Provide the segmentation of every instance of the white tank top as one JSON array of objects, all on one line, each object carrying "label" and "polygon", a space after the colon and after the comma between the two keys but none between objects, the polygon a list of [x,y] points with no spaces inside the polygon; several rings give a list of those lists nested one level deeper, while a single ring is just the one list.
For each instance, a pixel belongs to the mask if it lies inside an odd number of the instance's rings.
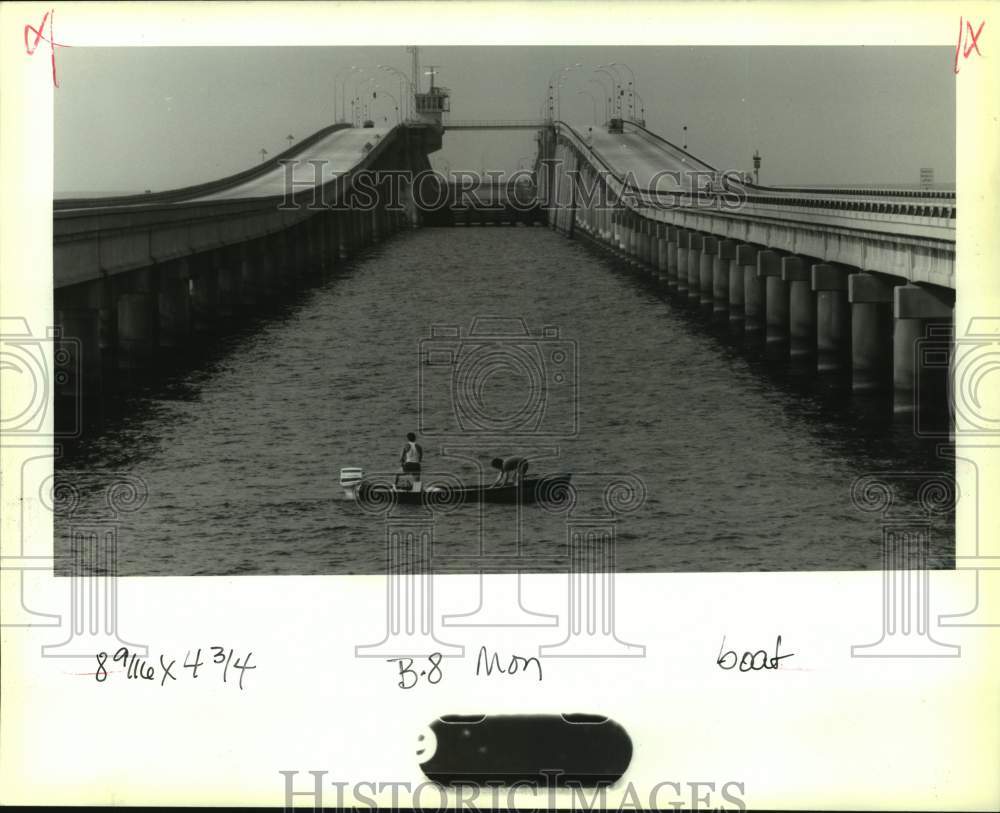
[{"label": "white tank top", "polygon": [[408,447],[406,451],[405,460],[407,462],[419,462],[419,454],[416,447],[416,443],[407,441]]}]

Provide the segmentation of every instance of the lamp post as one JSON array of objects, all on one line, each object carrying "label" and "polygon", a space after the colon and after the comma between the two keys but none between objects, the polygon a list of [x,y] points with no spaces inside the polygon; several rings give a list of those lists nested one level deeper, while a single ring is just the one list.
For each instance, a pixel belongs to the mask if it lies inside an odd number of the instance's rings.
[{"label": "lamp post", "polygon": [[261,158],[261,163],[263,163],[265,159],[265,158],[268,153],[266,149],[262,148],[259,152],[260,152]]},{"label": "lamp post", "polygon": [[563,70],[565,75],[561,77],[556,89],[556,107],[557,117],[561,117],[561,94],[560,89],[562,85],[569,77],[569,73],[578,68],[583,67],[581,63],[574,63],[572,66],[566,66]]},{"label": "lamp post", "polygon": [[624,63],[618,62],[613,62],[608,64],[612,67],[621,67],[625,69],[629,72],[630,79],[629,84],[630,115],[634,120],[635,114],[634,100],[635,84],[635,76],[633,71],[629,66]]},{"label": "lamp post", "polygon": [[404,88],[409,90],[411,96],[415,97],[415,89],[411,80],[400,70],[390,65],[377,65],[378,68],[397,76],[400,81],[400,96],[403,100],[402,109],[402,115],[409,120],[411,102],[404,92]]},{"label": "lamp post", "polygon": [[364,70],[355,66],[350,66],[347,74],[341,82],[341,118],[343,121],[346,117],[346,91],[345,89],[347,80],[356,72]]},{"label": "lamp post", "polygon": [[595,97],[588,91],[580,90],[577,95],[584,95],[590,98],[592,102],[593,112],[593,121],[596,126],[597,122],[597,103]]},{"label": "lamp post", "polygon": [[617,75],[608,70],[608,66],[600,65],[595,70],[595,72],[607,75],[611,81],[614,100],[612,107],[612,113],[620,113],[621,109],[621,97],[620,84]]},{"label": "lamp post", "polygon": [[400,122],[400,110],[399,103],[398,99],[389,92],[377,84],[375,87],[381,90],[383,94],[389,97],[393,102],[395,106],[396,116],[396,123],[399,124]]},{"label": "lamp post", "polygon": [[333,106],[335,119],[338,115],[337,98],[337,85],[339,80],[341,87],[341,107],[337,121],[343,121],[345,116],[343,95],[344,95],[344,79],[342,76],[346,70],[349,73],[356,69],[354,65],[342,68],[335,72],[333,85],[334,91],[334,102]]},{"label": "lamp post", "polygon": [[610,94],[607,93],[607,90],[602,81],[592,78],[588,82],[599,86],[601,90],[601,95],[604,102],[604,117],[606,121],[609,117],[609,105],[611,98]]}]

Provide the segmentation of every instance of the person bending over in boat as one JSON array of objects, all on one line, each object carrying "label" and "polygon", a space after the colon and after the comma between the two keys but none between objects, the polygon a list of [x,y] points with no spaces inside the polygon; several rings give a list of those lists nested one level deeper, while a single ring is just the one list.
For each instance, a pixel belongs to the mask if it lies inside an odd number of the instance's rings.
[{"label": "person bending over in boat", "polygon": [[508,485],[513,478],[515,484],[521,483],[528,469],[528,461],[522,457],[513,456],[506,458],[494,458],[491,462],[491,466],[499,472],[496,480],[492,483],[491,487],[497,487],[503,485]]},{"label": "person bending over in boat", "polygon": [[396,475],[394,485],[398,485],[399,478],[400,474],[413,474],[416,480],[420,479],[423,451],[421,445],[416,442],[416,436],[412,431],[406,435],[406,443],[403,448],[400,456],[401,472]]}]

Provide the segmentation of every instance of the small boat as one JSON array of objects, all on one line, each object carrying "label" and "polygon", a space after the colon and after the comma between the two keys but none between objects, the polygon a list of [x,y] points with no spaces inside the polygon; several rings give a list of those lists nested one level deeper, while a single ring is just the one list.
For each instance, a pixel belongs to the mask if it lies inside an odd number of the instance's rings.
[{"label": "small boat", "polygon": [[540,500],[557,504],[566,499],[572,474],[558,474],[525,479],[518,485],[490,486],[441,483],[433,483],[423,486],[419,480],[398,487],[388,482],[365,479],[363,470],[355,468],[341,470],[341,484],[346,498],[376,506],[395,504],[402,505],[424,505],[441,508],[470,503],[531,504]]}]

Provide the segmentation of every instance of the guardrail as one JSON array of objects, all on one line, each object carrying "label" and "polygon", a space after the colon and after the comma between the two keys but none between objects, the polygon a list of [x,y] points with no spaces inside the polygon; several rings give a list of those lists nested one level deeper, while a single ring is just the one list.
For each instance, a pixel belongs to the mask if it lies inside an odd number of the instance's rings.
[{"label": "guardrail", "polygon": [[[856,197],[830,196],[818,190],[809,190],[808,194],[789,196],[782,190],[745,184],[740,184],[743,190],[742,201],[747,204],[804,209],[820,209],[835,212],[850,212],[954,220],[957,212],[952,198],[945,197],[927,203],[911,201],[885,200],[888,190]],[[650,189],[627,182],[614,171],[603,157],[591,148],[573,126],[561,121],[557,125],[573,135],[578,150],[596,160],[617,183],[620,192],[629,192],[640,196],[652,205],[666,197],[692,207],[698,202],[723,193],[716,192]],[[806,190],[788,188],[788,192],[805,192]],[[679,153],[683,151],[671,144]],[[670,144],[666,139],[659,138],[665,143]],[[903,195],[891,197],[908,197]]]},{"label": "guardrail", "polygon": [[480,121],[466,120],[442,122],[442,126],[445,130],[452,129],[538,129],[552,125],[552,121],[544,120],[484,120]]}]

